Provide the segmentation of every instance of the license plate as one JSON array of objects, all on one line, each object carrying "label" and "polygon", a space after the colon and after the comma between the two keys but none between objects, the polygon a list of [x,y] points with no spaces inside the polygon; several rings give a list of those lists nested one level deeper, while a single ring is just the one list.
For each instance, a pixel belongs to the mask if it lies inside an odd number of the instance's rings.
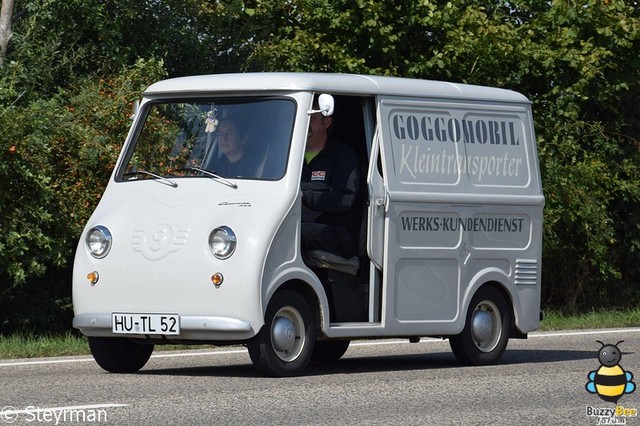
[{"label": "license plate", "polygon": [[168,335],[180,335],[180,320],[179,315],[171,314],[142,314],[120,313],[112,313],[112,332],[120,334],[145,334]]}]

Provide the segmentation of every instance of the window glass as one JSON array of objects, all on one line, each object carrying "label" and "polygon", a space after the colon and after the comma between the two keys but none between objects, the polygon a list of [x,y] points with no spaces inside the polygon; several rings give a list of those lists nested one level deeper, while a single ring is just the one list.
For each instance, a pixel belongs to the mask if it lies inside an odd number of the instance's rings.
[{"label": "window glass", "polygon": [[283,99],[236,100],[200,99],[193,101],[176,101],[158,102],[150,104],[143,127],[120,175],[120,180],[134,180],[154,178],[154,175],[164,177],[187,177],[206,176],[206,172],[233,179],[255,179],[278,180],[284,175],[294,121],[295,107],[293,100]]}]

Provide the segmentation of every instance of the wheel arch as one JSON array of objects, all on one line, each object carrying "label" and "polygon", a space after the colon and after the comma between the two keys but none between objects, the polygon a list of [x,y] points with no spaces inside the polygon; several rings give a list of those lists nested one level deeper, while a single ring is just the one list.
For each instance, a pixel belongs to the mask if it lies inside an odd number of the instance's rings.
[{"label": "wheel arch", "polygon": [[512,321],[510,333],[513,333],[518,327],[519,319],[521,311],[520,301],[517,292],[508,276],[501,269],[490,269],[477,274],[472,280],[464,296],[462,307],[462,318],[466,318],[467,311],[473,308],[470,306],[474,295],[484,287],[493,287],[503,296],[510,310]]},{"label": "wheel arch", "polygon": [[[328,310],[324,311],[320,299],[320,297],[314,288],[306,282],[301,280],[290,280],[278,287],[276,292],[286,290],[294,291],[303,297],[312,311],[314,320],[314,324],[317,332],[321,332],[323,319],[325,315],[328,316]],[[324,296],[324,291],[322,293]]]},{"label": "wheel arch", "polygon": [[269,303],[276,293],[283,290],[291,290],[301,295],[306,301],[313,313],[314,322],[318,333],[323,334],[323,330],[329,327],[329,309],[328,300],[324,289],[318,278],[307,270],[297,269],[277,277],[263,290],[262,301],[262,317],[264,318]]}]

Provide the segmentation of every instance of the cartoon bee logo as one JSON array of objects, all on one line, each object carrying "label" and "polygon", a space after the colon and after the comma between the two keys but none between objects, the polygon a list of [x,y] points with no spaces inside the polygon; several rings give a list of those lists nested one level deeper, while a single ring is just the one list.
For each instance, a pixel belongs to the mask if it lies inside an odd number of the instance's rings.
[{"label": "cartoon bee logo", "polygon": [[617,403],[623,394],[629,394],[634,392],[636,386],[632,380],[634,375],[630,372],[626,371],[619,365],[622,355],[618,345],[625,341],[620,341],[614,345],[604,343],[597,340],[596,342],[602,345],[598,353],[598,357],[601,367],[588,373],[589,380],[585,386],[588,393],[596,393],[604,401]]}]

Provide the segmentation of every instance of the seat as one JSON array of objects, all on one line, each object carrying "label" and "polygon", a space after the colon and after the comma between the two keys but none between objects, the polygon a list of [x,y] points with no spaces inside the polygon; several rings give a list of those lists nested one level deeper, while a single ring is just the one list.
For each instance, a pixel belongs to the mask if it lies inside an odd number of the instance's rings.
[{"label": "seat", "polygon": [[[361,200],[356,201],[362,206],[361,222],[359,231],[358,252],[356,256],[346,258],[324,250],[313,250],[308,252],[306,262],[309,267],[322,269],[337,272],[354,277],[358,275],[362,260],[368,259],[367,248],[366,250],[368,215],[367,205],[368,201]],[[361,198],[366,197],[367,191],[366,187],[360,190]]]},{"label": "seat", "polygon": [[330,270],[355,277],[357,275],[360,265],[360,259],[358,256],[354,256],[348,259],[323,250],[315,250],[307,252],[307,262],[309,267]]}]

